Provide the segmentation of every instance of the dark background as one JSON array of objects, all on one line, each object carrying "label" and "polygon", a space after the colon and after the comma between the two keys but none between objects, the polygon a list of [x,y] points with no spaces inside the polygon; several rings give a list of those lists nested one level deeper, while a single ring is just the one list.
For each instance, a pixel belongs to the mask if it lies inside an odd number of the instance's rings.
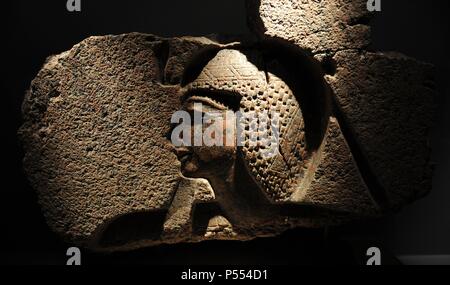
[{"label": "dark background", "polygon": [[[134,32],[143,32],[166,36],[221,34],[248,34],[243,0],[212,0],[110,1],[102,0],[92,1],[82,0],[82,13],[71,13],[66,10],[66,1],[31,1],[19,0],[8,4],[2,3],[2,46],[1,91],[6,97],[2,97],[3,133],[7,135],[2,148],[3,161],[1,192],[0,263],[65,263],[65,251],[69,245],[62,243],[47,227],[37,204],[36,195],[28,185],[21,166],[22,151],[15,137],[21,122],[20,108],[24,92],[40,68],[47,56],[65,51],[88,36]],[[425,198],[407,207],[399,214],[376,221],[350,225],[345,227],[326,231],[314,230],[292,230],[276,238],[260,239],[250,242],[207,242],[191,245],[162,246],[124,254],[106,255],[87,253],[83,256],[87,263],[134,263],[139,262],[168,264],[175,263],[255,263],[272,264],[353,262],[364,255],[366,246],[377,245],[394,255],[439,254],[450,254],[450,186],[448,182],[450,175],[450,115],[449,82],[450,78],[449,57],[449,0],[382,0],[382,11],[373,22],[373,48],[382,51],[397,51],[435,65],[437,72],[438,111],[436,115],[436,125],[432,135],[433,159],[437,166],[435,173],[432,193]]]}]

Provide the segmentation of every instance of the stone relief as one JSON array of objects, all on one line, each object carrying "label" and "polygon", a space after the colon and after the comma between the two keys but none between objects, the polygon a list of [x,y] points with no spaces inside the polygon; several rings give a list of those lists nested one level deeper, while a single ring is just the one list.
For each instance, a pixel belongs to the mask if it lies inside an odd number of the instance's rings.
[{"label": "stone relief", "polygon": [[[24,123],[19,132],[25,151],[24,166],[31,185],[38,192],[39,202],[50,228],[68,241],[99,251],[127,250],[166,243],[195,242],[212,239],[241,240],[273,236],[293,227],[324,227],[338,225],[354,220],[376,218],[394,211],[424,195],[431,189],[431,170],[427,134],[431,126],[433,108],[432,67],[399,54],[366,51],[370,37],[365,1],[301,1],[247,0],[249,24],[257,38],[227,43],[203,37],[162,38],[152,35],[135,33],[113,36],[90,37],[66,52],[49,58],[33,81],[23,103]],[[191,122],[194,138],[196,130],[212,129],[216,140],[227,142],[224,146],[192,145],[174,145],[172,135],[182,122],[173,122],[173,114],[180,110],[193,115],[215,114],[209,121]],[[251,143],[255,135],[266,140]],[[268,114],[262,119],[248,114]],[[272,121],[275,117],[279,127],[274,129]],[[275,131],[278,139],[271,141]],[[248,127],[262,124],[263,128]]]}]

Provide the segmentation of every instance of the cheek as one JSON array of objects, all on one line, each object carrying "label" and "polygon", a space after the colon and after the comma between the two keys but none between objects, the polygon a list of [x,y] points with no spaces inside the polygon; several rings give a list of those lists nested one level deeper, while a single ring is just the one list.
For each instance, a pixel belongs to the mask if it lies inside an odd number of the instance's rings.
[{"label": "cheek", "polygon": [[222,119],[221,123],[222,125],[222,130],[223,144],[226,148],[230,148],[228,150],[224,150],[228,152],[232,150],[234,151],[237,145],[237,141],[236,136],[237,136],[236,131],[237,130],[236,125],[236,121],[234,117],[230,116],[231,117],[226,117]]},{"label": "cheek", "polygon": [[[222,118],[217,118],[208,122],[202,125],[202,130],[205,139],[211,138],[215,143],[214,145],[222,146],[226,147],[235,148],[236,146],[236,121],[233,119],[229,119],[221,117]],[[229,152],[229,150],[226,151]]]},{"label": "cheek", "polygon": [[193,151],[201,162],[205,162],[206,163],[214,161],[220,162],[221,161],[227,161],[236,157],[236,123],[234,118],[228,118],[224,115],[223,117],[217,117],[211,120],[204,121],[201,126],[197,125],[197,128],[192,128],[197,130],[197,133],[192,129],[192,137],[200,135],[204,144],[204,139],[211,139],[213,143],[208,145],[196,146],[193,147]]}]

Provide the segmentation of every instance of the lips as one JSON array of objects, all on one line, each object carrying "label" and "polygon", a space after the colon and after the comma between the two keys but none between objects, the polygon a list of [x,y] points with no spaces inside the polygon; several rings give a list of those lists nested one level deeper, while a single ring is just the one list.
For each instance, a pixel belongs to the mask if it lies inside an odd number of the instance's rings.
[{"label": "lips", "polygon": [[199,168],[198,163],[198,158],[191,148],[183,147],[177,147],[176,149],[175,147],[175,152],[178,158],[182,165],[181,170],[184,175],[189,175],[196,172]]},{"label": "lips", "polygon": [[193,151],[188,148],[184,147],[177,147],[176,149],[175,147],[175,152],[177,156],[177,157],[182,163],[187,161],[192,155]]}]

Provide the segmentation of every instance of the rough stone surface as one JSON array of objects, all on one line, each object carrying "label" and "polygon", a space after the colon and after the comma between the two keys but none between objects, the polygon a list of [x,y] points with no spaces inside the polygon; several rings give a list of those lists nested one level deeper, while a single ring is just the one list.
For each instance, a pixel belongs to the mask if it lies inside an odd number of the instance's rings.
[{"label": "rough stone surface", "polygon": [[349,133],[355,140],[361,150],[362,159],[368,162],[366,172],[371,172],[376,179],[378,185],[369,185],[383,190],[388,208],[396,209],[425,195],[430,191],[432,175],[430,157],[429,134],[433,120],[434,96],[433,67],[402,55],[394,53],[376,53],[352,51],[340,51],[334,57],[338,69],[334,76],[327,76],[327,80],[334,91],[339,111],[342,117],[342,121],[350,127]]},{"label": "rough stone surface", "polygon": [[[92,242],[97,231],[101,230],[104,224],[124,214],[168,208],[180,179],[179,162],[165,136],[170,132],[170,117],[179,107],[179,85],[163,85],[160,79],[166,77],[171,83],[179,80],[186,60],[200,47],[210,45],[210,41],[202,38],[166,40],[149,35],[130,34],[117,36],[92,37],[74,46],[70,51],[49,58],[44,66],[32,83],[24,101],[23,110],[25,122],[20,131],[25,150],[24,165],[31,183],[39,192],[39,201],[49,224],[54,230],[71,240]],[[161,61],[161,52],[165,53],[170,64],[166,66]]]},{"label": "rough stone surface", "polygon": [[337,209],[349,212],[357,213],[363,216],[375,215],[380,211],[376,203],[371,196],[370,192],[363,179],[358,169],[345,139],[335,118],[331,118],[326,140],[323,151],[321,155],[321,160],[310,187],[303,192],[296,200],[313,205]]},{"label": "rough stone surface", "polygon": [[259,35],[264,38],[269,37],[283,39],[295,44],[305,50],[309,51],[314,54],[323,53],[333,53],[339,50],[348,49],[360,49],[369,45],[370,41],[370,27],[368,24],[370,18],[370,14],[367,10],[366,6],[367,0],[324,0],[320,1],[306,0],[247,0],[248,18],[249,26]]},{"label": "rough stone surface", "polygon": [[366,0],[335,0],[313,1],[291,0],[247,0],[250,27],[263,39],[271,38],[292,43],[298,47],[299,51],[306,51],[321,63],[333,93],[335,115],[344,131],[345,138],[348,142],[366,183],[378,202],[385,209],[396,210],[431,191],[431,173],[430,150],[428,140],[431,127],[434,107],[434,78],[432,66],[397,53],[380,53],[368,51],[370,40],[370,13],[366,10]]}]

